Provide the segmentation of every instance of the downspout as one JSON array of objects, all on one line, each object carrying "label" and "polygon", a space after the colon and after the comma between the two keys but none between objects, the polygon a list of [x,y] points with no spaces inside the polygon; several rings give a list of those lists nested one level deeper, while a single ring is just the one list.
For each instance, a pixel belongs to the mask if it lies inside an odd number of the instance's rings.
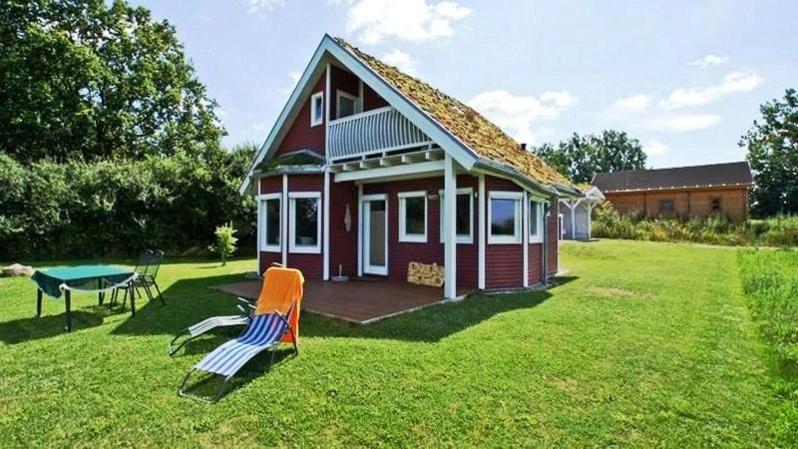
[{"label": "downspout", "polygon": [[545,286],[548,285],[548,260],[549,246],[548,231],[549,223],[550,204],[546,203],[544,206],[543,235],[542,260],[541,266],[543,271],[542,276],[543,285]]}]

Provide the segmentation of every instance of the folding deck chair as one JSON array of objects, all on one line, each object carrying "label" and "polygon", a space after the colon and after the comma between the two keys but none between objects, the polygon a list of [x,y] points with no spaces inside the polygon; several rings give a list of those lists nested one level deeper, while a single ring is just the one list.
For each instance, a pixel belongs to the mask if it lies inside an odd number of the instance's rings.
[{"label": "folding deck chair", "polygon": [[[169,343],[169,355],[171,356],[176,353],[189,342],[214,329],[221,327],[245,326],[249,323],[255,308],[254,304],[245,298],[239,297],[237,299],[243,303],[237,306],[241,313],[237,315],[216,316],[208,318],[183,330],[175,336],[173,340]],[[185,336],[189,336],[178,344],[177,341]]]},{"label": "folding deck chair", "polygon": [[207,356],[186,374],[178,391],[179,395],[207,401],[208,399],[185,393],[185,386],[191,375],[197,371],[203,371],[224,377],[224,382],[219,387],[215,395],[209,402],[215,402],[219,400],[227,387],[231,378],[250,360],[261,352],[272,348],[269,368],[273,365],[277,347],[288,332],[292,336],[294,355],[298,356],[298,349],[296,339],[288,320],[294,305],[284,316],[275,310],[272,314],[256,315],[252,316],[249,325],[242,335],[221,345]]}]

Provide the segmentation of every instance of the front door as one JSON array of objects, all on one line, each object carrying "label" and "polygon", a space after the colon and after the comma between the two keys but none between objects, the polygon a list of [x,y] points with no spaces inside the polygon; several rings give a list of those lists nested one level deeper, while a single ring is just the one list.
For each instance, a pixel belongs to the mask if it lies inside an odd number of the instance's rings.
[{"label": "front door", "polygon": [[362,211],[363,217],[363,232],[361,245],[363,262],[363,271],[368,274],[383,275],[387,275],[388,271],[388,249],[387,240],[388,236],[387,227],[388,222],[387,207],[387,199],[386,195],[367,195],[363,197]]}]

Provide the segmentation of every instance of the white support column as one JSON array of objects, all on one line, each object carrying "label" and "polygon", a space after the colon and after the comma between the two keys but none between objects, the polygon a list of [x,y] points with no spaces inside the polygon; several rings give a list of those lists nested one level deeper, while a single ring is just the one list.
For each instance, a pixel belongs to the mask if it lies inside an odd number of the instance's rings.
[{"label": "white support column", "polygon": [[447,153],[445,157],[444,172],[444,199],[443,203],[444,219],[444,228],[442,231],[444,236],[444,266],[445,270],[444,283],[444,297],[447,299],[453,299],[457,297],[456,288],[456,250],[457,246],[456,231],[456,181],[455,164],[453,158]]},{"label": "white support column", "polygon": [[257,225],[256,229],[257,233],[256,239],[257,267],[256,271],[258,275],[261,275],[261,260],[262,234],[264,223],[262,223],[262,202],[260,198],[260,180],[258,180],[256,186],[258,193],[255,197],[257,202]]},{"label": "white support column", "polygon": [[324,173],[324,179],[323,208],[323,278],[325,281],[330,279],[330,202],[330,176],[329,167],[326,167]]},{"label": "white support column", "polygon": [[358,184],[357,207],[357,273],[358,277],[363,277],[363,203],[362,205],[363,188],[363,184]]},{"label": "white support column", "polygon": [[522,284],[525,289],[529,286],[529,272],[528,268],[529,262],[529,199],[526,189],[523,193],[522,216],[522,226],[523,262],[523,280]]},{"label": "white support column", "polygon": [[486,200],[485,178],[484,174],[480,174],[478,179],[478,288],[484,290],[486,286]]},{"label": "white support column", "polygon": [[587,240],[590,240],[592,237],[592,209],[594,208],[595,204],[596,203],[586,202],[587,214]]},{"label": "white support column", "polygon": [[288,176],[284,174],[282,177],[282,190],[281,213],[281,238],[282,260],[281,262],[284,267],[288,267],[288,245],[289,241],[288,222],[288,211],[289,207],[288,188]]},{"label": "white support column", "polygon": [[[323,240],[322,244],[323,262],[323,280],[330,280],[330,245],[329,241],[330,237],[330,179],[329,164],[324,169],[323,204]],[[325,108],[325,156],[328,154],[329,130],[331,99],[331,67],[329,63],[326,66],[326,73],[325,96],[324,102]]]}]

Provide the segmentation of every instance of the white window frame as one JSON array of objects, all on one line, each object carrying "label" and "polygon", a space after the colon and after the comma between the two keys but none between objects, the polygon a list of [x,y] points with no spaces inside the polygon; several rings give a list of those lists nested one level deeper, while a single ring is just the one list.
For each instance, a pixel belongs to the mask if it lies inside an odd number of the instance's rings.
[{"label": "white window frame", "polygon": [[262,229],[257,230],[259,231],[261,238],[261,245],[260,250],[265,252],[280,253],[282,249],[281,245],[283,236],[282,229],[279,229],[278,236],[278,243],[275,245],[269,245],[267,241],[268,228],[268,214],[267,201],[277,200],[280,208],[280,214],[277,218],[281,226],[282,222],[282,209],[283,205],[281,193],[272,193],[270,194],[263,194],[259,196],[261,215],[261,222]]},{"label": "white window frame", "polygon": [[360,100],[357,96],[353,95],[341,90],[336,90],[336,119],[344,118],[340,115],[341,104],[340,103],[341,98],[345,98],[351,100],[354,105],[354,111],[353,115],[361,112]]},{"label": "white window frame", "polygon": [[[522,214],[523,192],[517,191],[490,191],[488,197],[488,220],[487,224],[488,230],[488,244],[522,244]],[[498,235],[494,236],[492,230],[492,199],[507,199],[515,201],[514,214],[514,236]]]},{"label": "white window frame", "polygon": [[[469,187],[459,188],[455,191],[459,197],[459,195],[469,194],[469,234],[457,234],[456,242],[459,244],[473,244],[473,240],[474,210],[473,211],[474,203],[473,188]],[[443,220],[444,216],[443,211],[444,190],[439,190],[439,195],[441,207],[439,213],[440,244],[445,242],[443,228],[444,230]]]},{"label": "white window frame", "polygon": [[[310,126],[312,127],[320,125],[324,123],[324,91],[320,91],[315,93],[311,95],[310,112]],[[317,121],[315,118],[317,114],[315,110],[317,98],[321,98],[321,102],[319,106],[320,110],[319,118]]]},{"label": "white window frame", "polygon": [[537,213],[536,214],[537,223],[536,224],[537,233],[532,233],[533,230],[531,220],[528,225],[529,231],[529,243],[543,243],[543,207],[543,203],[533,198],[529,202],[529,208],[536,208]]},{"label": "white window frame", "polygon": [[[399,206],[398,209],[399,227],[399,242],[408,243],[427,243],[428,239],[428,208],[427,191],[410,191],[397,193]],[[424,234],[406,234],[406,199],[411,198],[419,198],[419,197],[424,199]]]},{"label": "white window frame", "polygon": [[[321,192],[316,191],[310,192],[291,192],[288,194],[289,202],[289,233],[288,237],[289,243],[289,250],[291,253],[306,254],[321,254],[322,232],[322,213]],[[295,244],[296,228],[296,199],[316,199],[318,203],[317,208],[317,234],[316,245],[312,246],[299,246]]]}]

